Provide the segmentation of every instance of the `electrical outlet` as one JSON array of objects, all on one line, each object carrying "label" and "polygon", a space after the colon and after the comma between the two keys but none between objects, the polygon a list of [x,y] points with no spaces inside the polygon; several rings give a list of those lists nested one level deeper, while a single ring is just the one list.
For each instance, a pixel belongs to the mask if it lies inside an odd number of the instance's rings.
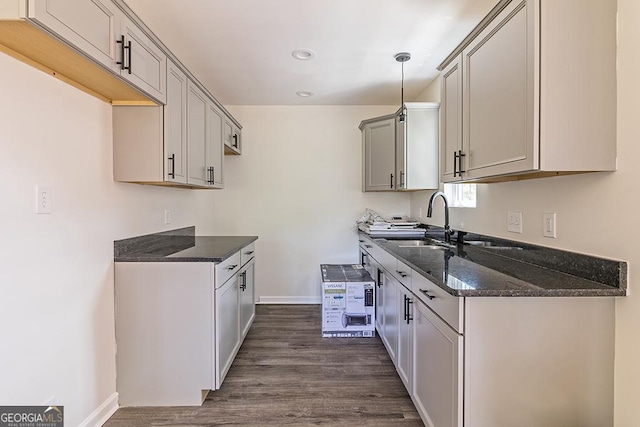
[{"label": "electrical outlet", "polygon": [[53,195],[51,186],[36,186],[36,214],[51,214],[52,212]]},{"label": "electrical outlet", "polygon": [[522,225],[523,219],[522,212],[518,211],[508,211],[507,222],[507,231],[515,233],[522,233]]},{"label": "electrical outlet", "polygon": [[171,222],[171,211],[167,209],[165,209],[164,212],[164,224],[170,224]]},{"label": "electrical outlet", "polygon": [[543,213],[543,237],[556,238],[556,213]]}]

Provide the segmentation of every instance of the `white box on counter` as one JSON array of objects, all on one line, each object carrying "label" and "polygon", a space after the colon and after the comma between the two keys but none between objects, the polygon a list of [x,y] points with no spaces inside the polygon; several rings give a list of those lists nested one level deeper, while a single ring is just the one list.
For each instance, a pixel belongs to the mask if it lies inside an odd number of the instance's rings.
[{"label": "white box on counter", "polygon": [[322,284],[322,337],[375,337],[375,298],[374,281],[366,270],[360,265],[353,265],[349,264],[343,265],[321,264]]}]

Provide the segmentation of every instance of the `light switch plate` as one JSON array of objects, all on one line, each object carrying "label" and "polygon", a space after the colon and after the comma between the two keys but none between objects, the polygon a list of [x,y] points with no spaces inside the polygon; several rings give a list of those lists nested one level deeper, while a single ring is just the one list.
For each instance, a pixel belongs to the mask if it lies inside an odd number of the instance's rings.
[{"label": "light switch plate", "polygon": [[556,238],[556,213],[543,213],[543,237]]},{"label": "light switch plate", "polygon": [[507,222],[507,231],[515,233],[522,233],[522,228],[523,216],[521,211],[508,211]]}]

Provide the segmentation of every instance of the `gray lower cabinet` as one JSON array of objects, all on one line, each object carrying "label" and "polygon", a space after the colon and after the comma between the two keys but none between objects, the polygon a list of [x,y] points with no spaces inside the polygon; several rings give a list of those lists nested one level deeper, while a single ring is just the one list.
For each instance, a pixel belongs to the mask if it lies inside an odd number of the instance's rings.
[{"label": "gray lower cabinet", "polygon": [[243,258],[240,252],[254,251],[252,243],[220,263],[202,262],[115,262],[116,385],[120,406],[158,406],[201,405],[208,392],[220,388],[255,316],[254,299],[254,256]]},{"label": "gray lower cabinet", "polygon": [[[407,271],[407,264],[380,248],[371,239],[360,237],[360,251],[374,277],[383,277],[381,305],[375,307],[382,316],[376,323],[377,330],[424,423],[429,427],[564,426],[575,425],[591,427],[613,426],[613,376],[615,299],[602,297],[458,297],[450,294],[415,270]],[[397,260],[395,269],[389,257]]]}]

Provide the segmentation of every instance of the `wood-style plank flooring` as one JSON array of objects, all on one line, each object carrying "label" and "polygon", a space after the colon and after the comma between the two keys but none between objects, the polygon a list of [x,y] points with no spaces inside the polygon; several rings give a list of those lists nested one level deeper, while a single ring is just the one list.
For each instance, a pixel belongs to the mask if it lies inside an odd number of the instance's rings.
[{"label": "wood-style plank flooring", "polygon": [[424,426],[383,345],[379,338],[321,338],[321,307],[317,305],[258,305],[254,322],[220,390],[209,393],[202,407],[139,407],[119,409],[104,426],[112,427],[167,426],[313,426],[317,425],[338,426]]}]

